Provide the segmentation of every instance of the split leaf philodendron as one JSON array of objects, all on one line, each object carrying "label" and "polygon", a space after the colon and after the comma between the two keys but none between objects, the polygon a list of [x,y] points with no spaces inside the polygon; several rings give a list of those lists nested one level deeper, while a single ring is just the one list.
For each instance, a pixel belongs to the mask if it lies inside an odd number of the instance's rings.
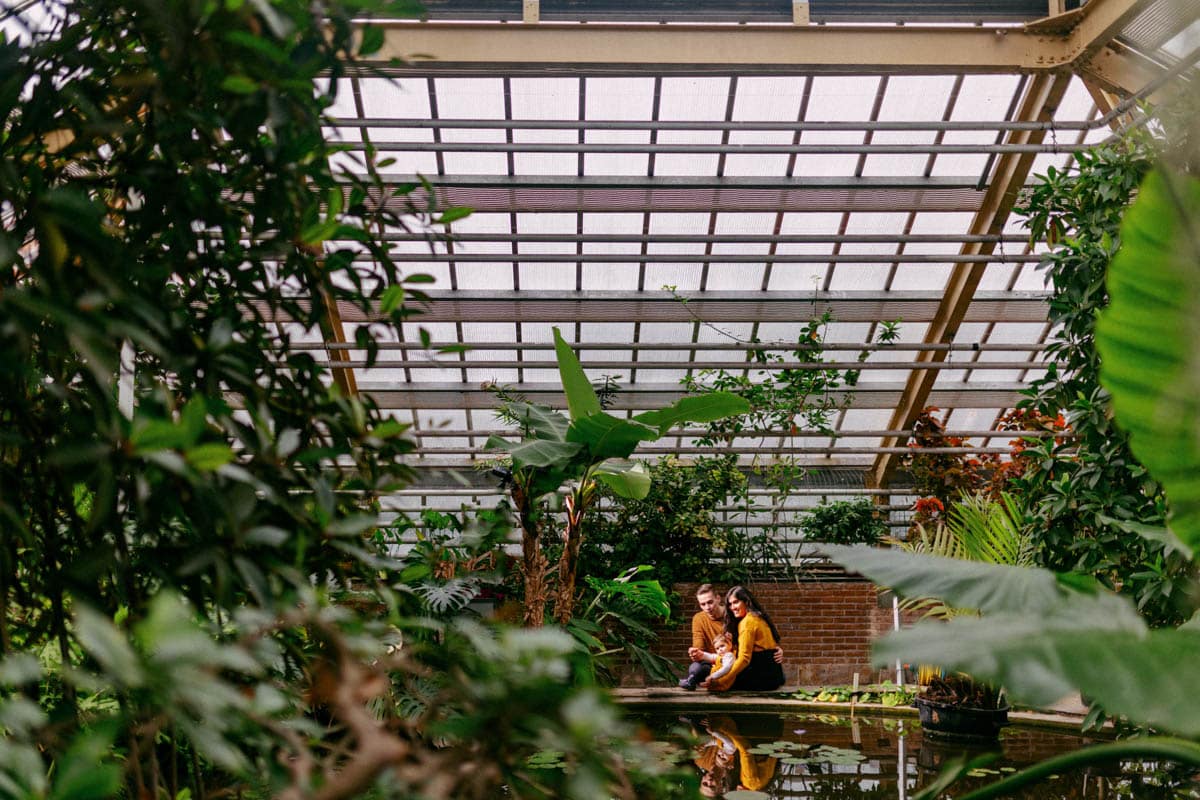
[{"label": "split leaf philodendron", "polygon": [[525,585],[525,624],[537,626],[544,621],[544,605],[549,593],[545,578],[548,566],[541,551],[543,518],[537,501],[569,481],[572,485],[566,504],[567,513],[563,552],[559,563],[554,616],[562,624],[569,622],[573,613],[579,549],[582,542],[584,517],[595,498],[596,482],[604,483],[619,496],[639,499],[647,496],[651,480],[643,463],[628,460],[641,442],[656,440],[679,423],[704,423],[747,412],[748,402],[726,391],[682,398],[664,409],[642,412],[627,420],[606,412],[574,352],[555,327],[554,338],[559,371],[570,418],[545,406],[521,402],[510,402],[505,411],[520,424],[522,437],[519,442],[492,435],[484,447],[505,452],[511,460],[512,481],[511,492],[523,532],[523,566]]}]

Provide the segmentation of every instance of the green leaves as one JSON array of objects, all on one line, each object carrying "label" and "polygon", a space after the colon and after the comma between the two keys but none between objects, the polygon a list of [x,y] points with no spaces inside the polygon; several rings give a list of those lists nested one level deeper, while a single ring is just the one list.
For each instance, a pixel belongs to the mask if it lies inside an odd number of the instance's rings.
[{"label": "green leaves", "polygon": [[626,458],[633,452],[641,441],[658,439],[658,435],[654,429],[638,423],[619,419],[604,412],[600,412],[571,422],[566,434],[567,440],[586,445],[591,460],[602,460],[612,458]]},{"label": "green leaves", "polygon": [[643,463],[639,462],[634,463],[610,460],[598,465],[593,472],[595,478],[609,487],[617,494],[622,497],[637,499],[645,498],[648,494],[651,486],[651,478]]},{"label": "green leaves", "polygon": [[1004,686],[1013,701],[1045,706],[1076,690],[1092,697],[1108,712],[1188,736],[1200,736],[1200,696],[1189,687],[1195,680],[1180,664],[1200,663],[1200,632],[1188,629],[1150,631],[1127,599],[1102,589],[1087,592],[1047,570],[983,564],[861,548],[829,547],[831,558],[906,596],[933,596],[953,605],[983,609],[983,618],[959,617],[945,624],[923,623],[883,638],[876,646],[873,657],[882,665],[899,659],[935,664]]},{"label": "green leaves", "polygon": [[1200,321],[1195,309],[1200,308],[1200,179],[1156,171],[1148,175],[1122,226],[1122,243],[1107,273],[1111,303],[1097,324],[1097,347],[1102,358],[1101,381],[1111,394],[1117,421],[1131,433],[1130,444],[1134,454],[1164,486],[1171,507],[1170,527],[1192,551],[1200,545]]},{"label": "green leaves", "polygon": [[601,413],[602,409],[593,386],[586,376],[575,354],[562,337],[560,330],[556,326],[553,330],[555,348],[560,375],[566,396],[571,419],[575,420]]},{"label": "green leaves", "polygon": [[657,428],[660,436],[672,428],[684,422],[706,423],[750,412],[750,402],[735,394],[723,391],[713,391],[704,394],[682,398],[670,406],[661,410],[645,412],[634,416],[635,421]]}]

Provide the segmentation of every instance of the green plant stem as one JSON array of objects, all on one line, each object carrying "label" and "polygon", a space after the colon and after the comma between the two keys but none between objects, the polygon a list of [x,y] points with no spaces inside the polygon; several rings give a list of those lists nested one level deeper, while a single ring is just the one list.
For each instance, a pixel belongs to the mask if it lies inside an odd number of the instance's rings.
[{"label": "green plant stem", "polygon": [[1200,744],[1182,739],[1166,737],[1152,737],[1109,743],[1068,753],[1045,760],[1023,771],[963,796],[958,800],[987,800],[1009,794],[1022,787],[1056,773],[1093,763],[1116,759],[1142,757],[1156,757],[1200,767]]}]

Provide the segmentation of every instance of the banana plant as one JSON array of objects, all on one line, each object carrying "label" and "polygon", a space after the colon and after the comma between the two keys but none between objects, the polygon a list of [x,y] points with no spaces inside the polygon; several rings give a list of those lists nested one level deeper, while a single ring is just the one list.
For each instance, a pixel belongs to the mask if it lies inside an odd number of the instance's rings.
[{"label": "banana plant", "polygon": [[564,503],[566,514],[563,549],[559,562],[553,617],[561,624],[569,623],[573,613],[579,551],[583,540],[585,516],[595,501],[598,484],[604,484],[619,496],[641,500],[649,493],[651,480],[644,464],[628,460],[640,442],[657,440],[669,430],[685,422],[704,423],[748,412],[748,401],[728,392],[715,392],[683,398],[665,408],[622,419],[604,411],[595,390],[558,328],[553,329],[558,367],[568,408],[568,416],[543,405],[520,402],[507,403],[507,414],[518,421],[522,435],[519,442],[492,435],[484,448],[503,451],[511,461],[510,491],[521,527],[525,589],[524,623],[528,626],[543,625],[548,588],[548,566],[541,547],[545,520],[538,509],[540,499],[559,490],[565,483],[571,486]]}]

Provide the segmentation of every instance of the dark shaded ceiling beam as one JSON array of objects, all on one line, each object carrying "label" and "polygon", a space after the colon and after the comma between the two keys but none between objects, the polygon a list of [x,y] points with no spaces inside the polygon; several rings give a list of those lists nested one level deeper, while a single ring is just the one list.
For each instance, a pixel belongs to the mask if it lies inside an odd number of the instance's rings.
[{"label": "dark shaded ceiling beam", "polygon": [[[668,292],[549,292],[486,291],[430,292],[427,301],[418,304],[421,312],[416,321],[423,323],[468,320],[475,322],[623,322],[635,319],[651,319],[657,322],[743,322],[766,321],[796,322],[813,318],[829,310],[838,322],[872,322],[895,319],[911,322],[936,321],[943,304],[939,293],[894,291],[887,293],[819,292],[762,292],[680,293],[685,302]],[[963,308],[958,321],[1044,322],[1046,317],[1045,292],[1014,293],[982,292],[969,309]],[[341,322],[378,322],[388,318],[380,312],[365,313],[351,302],[340,303]],[[256,303],[263,318],[273,321],[288,321],[283,315]],[[984,269],[985,264],[965,264],[966,268]]]},{"label": "dark shaded ceiling beam", "polygon": [[[633,361],[627,360],[581,361],[583,368],[598,370],[687,370],[708,369],[747,370],[752,373],[785,371],[810,372],[833,370],[872,371],[889,370],[994,370],[1018,372],[1030,369],[1044,369],[1053,362],[971,362],[967,364],[940,362],[851,361],[801,362],[792,361],[759,363],[747,362],[744,358],[736,361],[685,360],[681,361]],[[472,369],[558,369],[557,361],[506,360],[459,360],[444,361],[411,359],[400,361],[377,360],[373,365],[363,359],[318,361],[323,365],[332,369],[392,369],[421,370]]]},{"label": "dark shaded ceiling beam", "polygon": [[[477,384],[418,382],[402,384],[360,381],[360,392],[373,398],[382,408],[402,410],[419,409],[454,410],[495,408],[495,396]],[[929,394],[929,402],[942,408],[1005,408],[1015,406],[1025,386],[1019,383],[981,383],[936,390]],[[623,387],[614,399],[613,410],[650,410],[662,408],[680,399],[684,394],[677,384],[641,384]],[[904,383],[890,382],[861,382],[852,389],[832,394],[837,403],[848,402],[856,409],[891,409],[897,406],[904,392]],[[508,385],[511,390],[533,402],[560,408],[567,407],[560,385],[524,382]]]},{"label": "dark shaded ceiling beam", "polygon": [[[1032,166],[1034,156],[1009,154],[999,157],[987,190],[984,204],[973,220],[969,230],[973,234],[1000,234]],[[966,319],[986,267],[982,264],[964,261],[956,265],[947,284],[943,298],[925,337],[926,342],[947,343],[953,341],[959,327]],[[905,390],[895,406],[888,428],[909,429],[923,408],[931,405],[949,409],[956,405],[933,401],[938,371],[914,370],[910,374]],[[1031,78],[1018,112],[1018,119],[1050,121],[1070,82],[1070,73],[1054,75],[1038,75]],[[878,456],[871,470],[871,485],[884,488],[898,460],[894,454],[885,453]],[[965,244],[961,254],[971,256],[993,253],[995,245],[989,242]],[[1010,133],[1009,140],[1040,141],[1045,134],[1035,131]],[[945,361],[946,351],[925,351],[918,356],[919,361]],[[888,437],[882,444],[889,446],[901,444],[897,439]],[[1010,408],[1018,402],[1015,398],[1010,402],[1000,403],[995,407]]]},{"label": "dark shaded ceiling beam", "polygon": [[[1029,343],[899,343],[866,343],[830,342],[812,346],[794,343],[778,342],[739,343],[731,342],[709,342],[702,345],[703,351],[739,351],[791,352],[798,350],[819,350],[827,352],[874,352],[878,351],[913,352],[925,350],[941,350],[957,353],[966,353],[982,351],[1039,352],[1047,346],[1047,342]],[[694,343],[668,342],[593,342],[571,344],[573,349],[579,351],[600,350],[651,350],[674,351],[698,349]],[[467,351],[521,350],[526,351],[554,351],[554,345],[546,342],[480,341],[467,344]],[[415,342],[377,342],[378,350],[412,350],[436,352],[449,348],[458,348],[464,346],[458,342],[431,342],[428,346]],[[290,342],[289,349],[297,351],[316,350],[362,350],[361,345],[350,343]]]}]

